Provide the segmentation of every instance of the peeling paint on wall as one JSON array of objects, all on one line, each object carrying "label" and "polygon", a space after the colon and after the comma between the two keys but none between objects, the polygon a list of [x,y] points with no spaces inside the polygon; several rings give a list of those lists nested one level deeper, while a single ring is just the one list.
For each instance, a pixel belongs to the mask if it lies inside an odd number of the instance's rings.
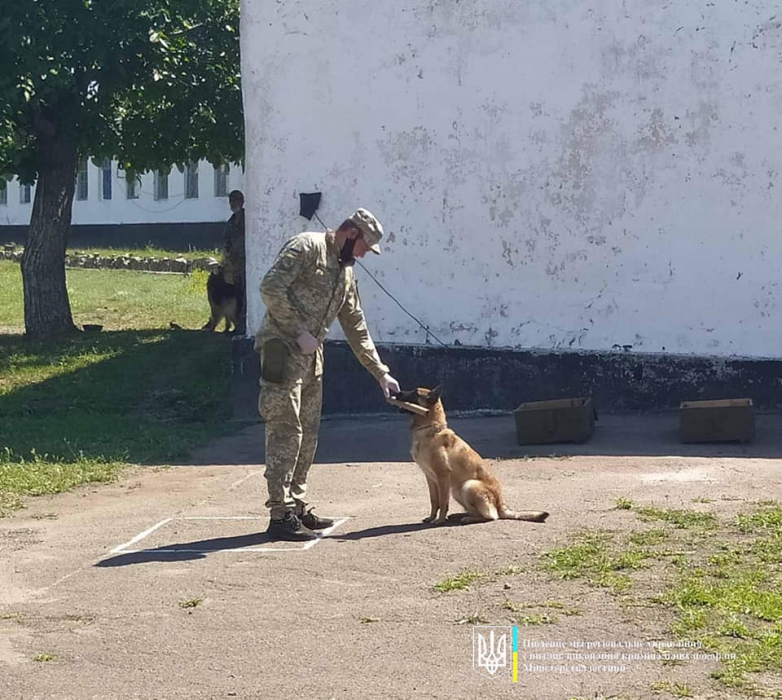
[{"label": "peeling paint on wall", "polygon": [[[782,23],[772,2],[692,4],[635,0],[586,6],[576,0],[472,0],[413,0],[369,6],[356,0],[289,0],[272,8],[245,1],[242,16],[243,68],[247,122],[248,274],[254,288],[285,239],[298,231],[317,226],[297,216],[299,191],[323,191],[321,218],[333,227],[359,205],[374,211],[386,229],[383,255],[364,262],[393,294],[443,341],[480,346],[595,351],[653,352],[779,357],[782,346],[782,311],[776,303],[782,203],[775,193],[782,166],[782,71]],[[397,343],[425,343],[428,336],[358,269],[364,307],[374,338]],[[360,59],[342,49],[358,36],[384,39],[362,42]],[[259,324],[263,311],[259,297],[250,297],[251,324]]]}]

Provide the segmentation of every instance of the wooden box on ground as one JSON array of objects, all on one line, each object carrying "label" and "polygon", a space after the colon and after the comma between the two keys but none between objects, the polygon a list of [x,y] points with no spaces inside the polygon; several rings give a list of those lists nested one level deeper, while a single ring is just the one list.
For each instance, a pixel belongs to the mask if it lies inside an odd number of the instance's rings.
[{"label": "wooden box on ground", "polygon": [[685,443],[712,442],[750,442],[754,437],[755,433],[753,403],[751,399],[728,399],[724,400],[696,401],[682,402],[680,414],[680,440]]},{"label": "wooden box on ground", "polygon": [[576,442],[583,442],[589,439],[594,429],[596,414],[591,397],[523,403],[514,411],[519,445]]}]

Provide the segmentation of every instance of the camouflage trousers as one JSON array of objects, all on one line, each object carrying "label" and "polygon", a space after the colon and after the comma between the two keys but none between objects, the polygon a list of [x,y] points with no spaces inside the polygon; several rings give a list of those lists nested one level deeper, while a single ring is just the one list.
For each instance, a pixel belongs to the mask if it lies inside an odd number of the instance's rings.
[{"label": "camouflage trousers", "polygon": [[322,377],[315,374],[315,355],[293,357],[286,380],[278,384],[262,380],[259,401],[259,411],[265,422],[265,443],[266,465],[265,476],[267,481],[268,499],[265,504],[270,510],[271,518],[281,518],[288,510],[302,514],[306,506],[307,476],[313,461],[317,446],[322,404]]}]

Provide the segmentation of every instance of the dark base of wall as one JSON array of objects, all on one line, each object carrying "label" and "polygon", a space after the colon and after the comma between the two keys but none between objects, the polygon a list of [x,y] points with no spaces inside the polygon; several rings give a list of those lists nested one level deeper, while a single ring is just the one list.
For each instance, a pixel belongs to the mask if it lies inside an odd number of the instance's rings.
[{"label": "dark base of wall", "polygon": [[[137,248],[142,249],[149,245],[166,250],[177,252],[185,252],[192,249],[208,250],[221,247],[225,222],[207,222],[201,223],[82,225],[75,225],[71,227],[68,244],[70,248],[89,247],[112,248]],[[0,226],[0,243],[14,242],[22,245],[26,239],[28,226]]]},{"label": "dark base of wall", "polygon": [[[379,348],[380,354],[404,389],[420,386],[431,387],[441,382],[445,387],[443,400],[449,411],[510,411],[523,402],[586,396],[592,396],[599,412],[608,413],[677,409],[681,401],[729,398],[752,398],[755,406],[762,410],[782,410],[782,361],[619,353],[566,353],[502,350],[483,348],[437,348],[395,345]],[[384,403],[377,382],[360,366],[345,342],[328,342],[325,347],[324,414],[379,413],[397,411]],[[235,377],[235,412],[242,417],[257,416],[259,363],[250,338],[233,342]]]}]

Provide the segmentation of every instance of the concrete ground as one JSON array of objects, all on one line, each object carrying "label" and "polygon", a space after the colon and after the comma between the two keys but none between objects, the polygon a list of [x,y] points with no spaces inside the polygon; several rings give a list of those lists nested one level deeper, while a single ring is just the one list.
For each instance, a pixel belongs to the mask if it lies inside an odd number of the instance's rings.
[{"label": "concrete ground", "polygon": [[[116,484],[28,500],[28,508],[0,521],[0,697],[4,700],[156,700],[301,698],[325,699],[661,697],[649,688],[659,679],[680,677],[695,690],[695,697],[726,698],[730,695],[707,676],[714,666],[694,662],[672,668],[653,661],[630,662],[624,671],[524,671],[513,684],[510,675],[492,679],[473,669],[473,623],[508,627],[518,617],[504,607],[506,599],[526,606],[555,599],[582,611],[550,625],[518,627],[519,645],[554,641],[635,642],[670,639],[664,615],[628,612],[605,590],[551,579],[539,567],[539,554],[563,544],[579,528],[619,530],[638,527],[631,513],[614,508],[617,497],[673,508],[698,508],[728,517],[757,499],[779,499],[782,463],[782,416],[758,415],[756,441],[751,445],[686,446],[678,443],[676,414],[601,417],[591,442],[581,445],[517,447],[512,417],[454,419],[450,425],[492,462],[512,507],[551,511],[547,525],[504,521],[472,526],[432,528],[419,522],[429,509],[424,477],[408,457],[410,435],[405,417],[324,421],[317,463],[311,475],[311,496],[320,514],[346,519],[309,549],[267,542],[261,425],[256,425],[196,453],[191,464],[162,468],[135,468]],[[432,586],[468,568],[485,575],[468,590],[440,594]]]}]

